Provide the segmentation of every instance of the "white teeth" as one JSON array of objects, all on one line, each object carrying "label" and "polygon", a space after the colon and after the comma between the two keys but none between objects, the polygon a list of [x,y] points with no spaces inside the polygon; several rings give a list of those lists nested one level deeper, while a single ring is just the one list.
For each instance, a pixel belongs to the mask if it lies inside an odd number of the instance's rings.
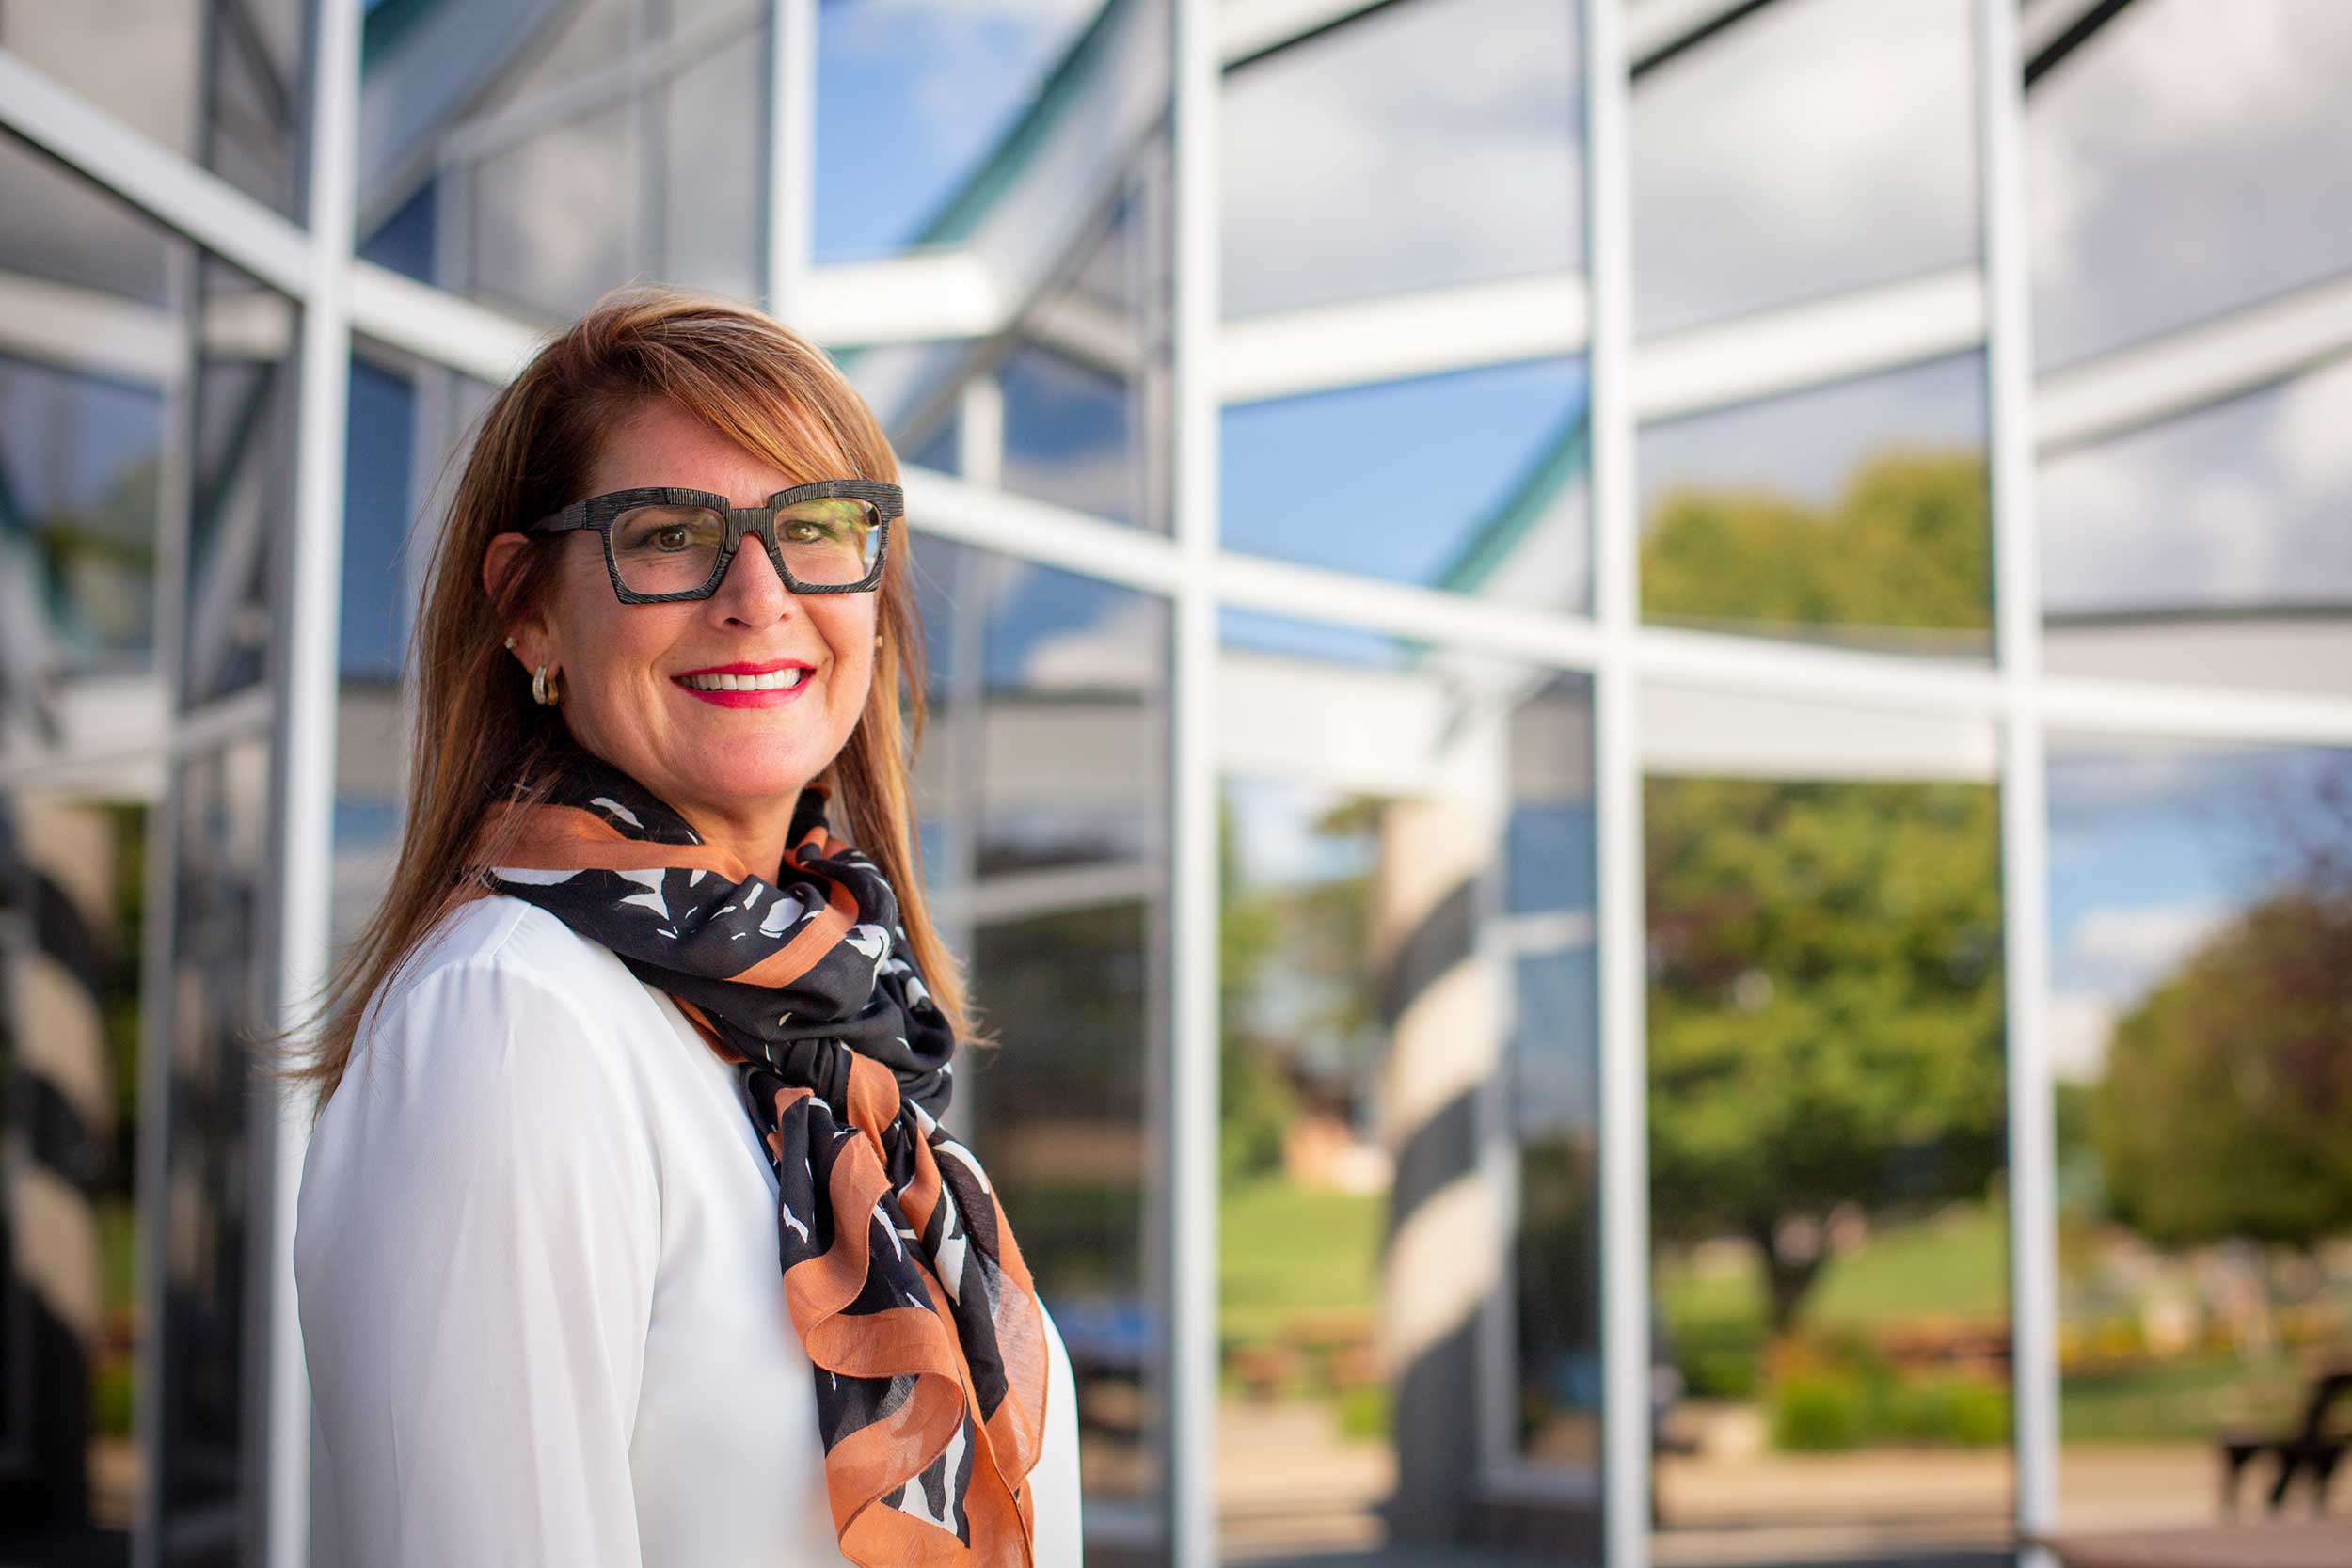
[{"label": "white teeth", "polygon": [[808,673],[804,668],[795,668],[757,675],[697,674],[679,677],[689,688],[700,690],[771,690],[791,689],[801,684]]}]

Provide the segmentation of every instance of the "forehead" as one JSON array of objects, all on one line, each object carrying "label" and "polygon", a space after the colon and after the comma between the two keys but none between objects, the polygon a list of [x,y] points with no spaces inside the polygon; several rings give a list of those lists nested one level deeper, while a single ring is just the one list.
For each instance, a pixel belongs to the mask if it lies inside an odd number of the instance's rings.
[{"label": "forehead", "polygon": [[609,430],[589,480],[590,494],[643,486],[676,486],[723,493],[738,505],[753,505],[814,475],[789,473],[734,441],[673,401],[653,401],[643,404]]}]

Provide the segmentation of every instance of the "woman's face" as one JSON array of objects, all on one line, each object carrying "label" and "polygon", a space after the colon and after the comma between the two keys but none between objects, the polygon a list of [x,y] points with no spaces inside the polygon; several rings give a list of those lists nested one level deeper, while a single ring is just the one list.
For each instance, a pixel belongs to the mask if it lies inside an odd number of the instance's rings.
[{"label": "woman's face", "polygon": [[[562,714],[580,745],[626,771],[721,843],[732,839],[756,870],[771,871],[755,856],[777,856],[801,788],[835,758],[865,708],[872,675],[879,592],[798,596],[788,591],[757,541],[746,537],[717,591],[706,601],[620,604],[611,586],[598,534],[582,530],[564,535],[558,580],[540,622],[516,629],[516,651],[526,670],[556,665]],[[756,504],[795,482],[668,400],[654,400],[612,430],[583,493],[660,484],[725,494],[738,507]],[[697,691],[689,677],[760,673],[804,666],[797,687],[770,690]],[[488,569],[499,569],[501,546],[494,541]]]}]

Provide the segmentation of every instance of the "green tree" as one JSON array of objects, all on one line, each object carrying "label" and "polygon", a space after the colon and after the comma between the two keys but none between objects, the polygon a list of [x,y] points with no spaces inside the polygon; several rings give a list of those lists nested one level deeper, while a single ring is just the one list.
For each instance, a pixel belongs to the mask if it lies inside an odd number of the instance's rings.
[{"label": "green tree", "polygon": [[1825,1257],[1800,1240],[1846,1202],[1893,1208],[1982,1195],[2000,1160],[2004,1116],[1995,798],[1988,787],[1958,784],[1883,784],[1655,779],[1645,788],[1651,962],[1649,1126],[1655,1225],[1661,1241],[1692,1241],[1732,1232],[1752,1238],[1767,1263],[1772,1329],[1787,1329]]},{"label": "green tree", "polygon": [[[1899,1207],[1981,1195],[1998,1164],[2004,1125],[1996,798],[1972,784],[1658,779],[1647,786],[1653,1213],[1661,1241],[1690,1241],[1733,1232],[1752,1239],[1766,1260],[1772,1328],[1788,1326],[1825,1258],[1816,1238],[1839,1204]],[[1883,449],[1860,462],[1826,509],[1770,491],[1668,491],[1648,516],[1641,557],[1645,612],[1723,622],[1979,631],[1989,623],[1990,543],[1983,461],[1978,451]]]},{"label": "green tree", "polygon": [[1827,511],[1772,492],[1682,488],[1667,491],[1648,517],[1642,553],[1642,606],[1651,615],[1802,625],[1980,630],[1990,623],[1990,537],[1983,461],[1977,451],[1888,449],[1859,463]]},{"label": "green tree", "polygon": [[2352,1226],[2352,890],[2334,895],[2304,886],[2258,903],[2212,936],[2117,1025],[2091,1108],[2091,1130],[2104,1165],[2107,1198],[2117,1217],[2161,1243],[2190,1244],[2240,1236],[2306,1248]]}]

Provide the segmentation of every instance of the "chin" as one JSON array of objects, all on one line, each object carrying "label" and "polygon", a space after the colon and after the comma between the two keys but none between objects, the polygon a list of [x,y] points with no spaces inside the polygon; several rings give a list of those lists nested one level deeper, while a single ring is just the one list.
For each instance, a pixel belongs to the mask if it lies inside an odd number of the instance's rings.
[{"label": "chin", "polygon": [[763,800],[793,795],[823,769],[831,757],[818,754],[818,749],[797,743],[799,737],[771,739],[762,737],[721,744],[698,775],[716,784],[724,798],[741,800]]}]

